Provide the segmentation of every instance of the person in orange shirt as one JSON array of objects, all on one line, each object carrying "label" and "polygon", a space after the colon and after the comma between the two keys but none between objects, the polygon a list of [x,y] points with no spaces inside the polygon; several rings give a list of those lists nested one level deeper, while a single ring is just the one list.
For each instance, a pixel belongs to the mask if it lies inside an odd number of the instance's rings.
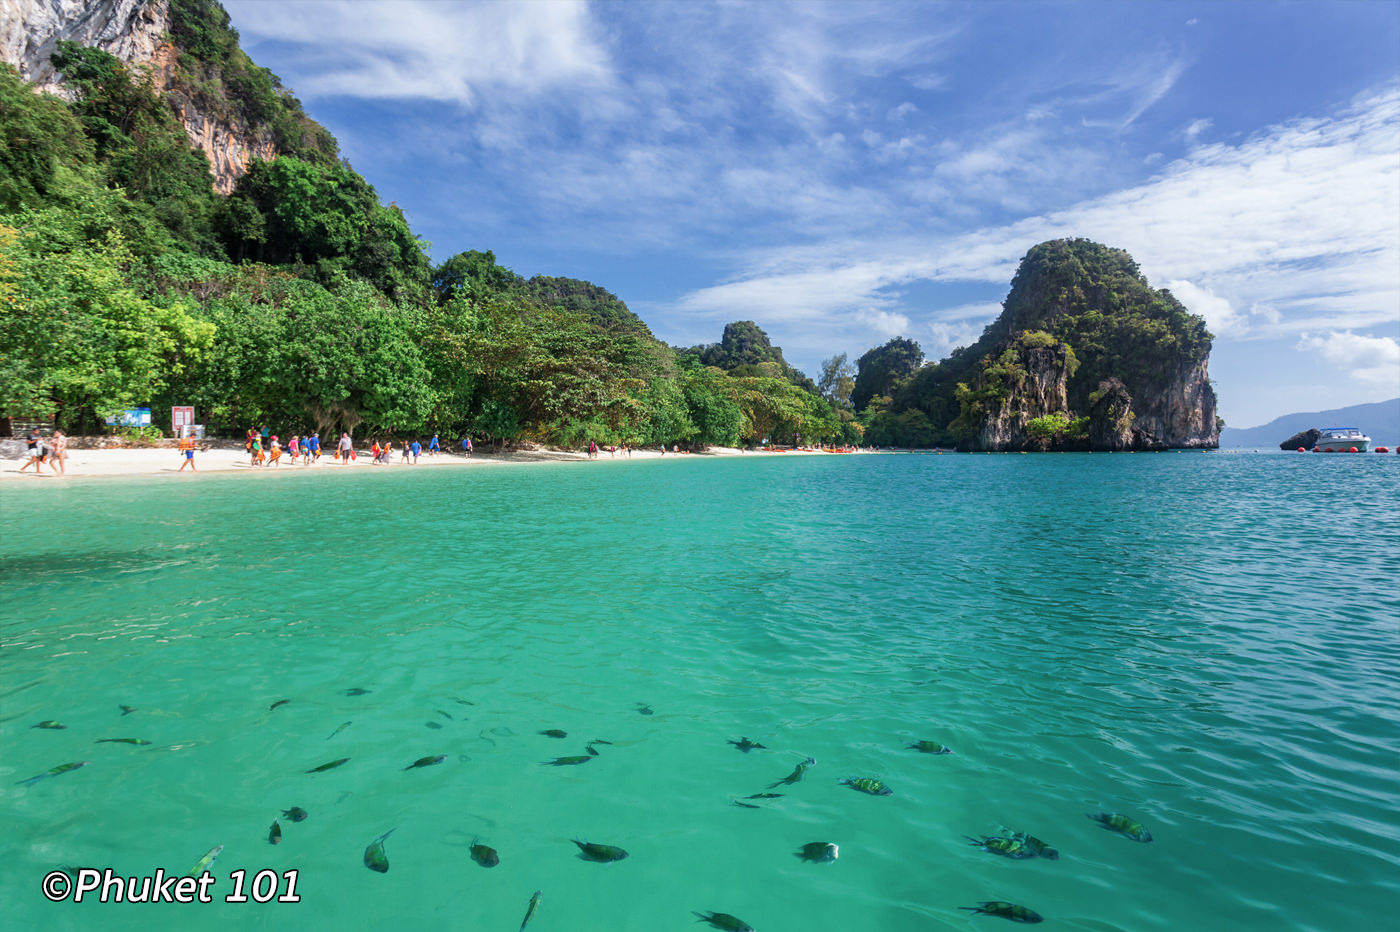
[{"label": "person in orange shirt", "polygon": [[188,464],[192,472],[197,470],[194,464],[195,441],[192,436],[186,435],[179,440],[178,449],[184,456],[184,461],[178,471],[183,471]]}]

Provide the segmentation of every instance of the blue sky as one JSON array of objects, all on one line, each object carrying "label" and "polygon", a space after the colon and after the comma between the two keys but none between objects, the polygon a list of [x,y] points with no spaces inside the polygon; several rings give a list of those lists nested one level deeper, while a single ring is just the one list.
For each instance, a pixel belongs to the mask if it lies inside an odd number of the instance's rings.
[{"label": "blue sky", "polygon": [[224,0],[249,55],[277,73],[341,142],[343,156],[404,212],[438,261],[464,249],[488,249],[516,273],[583,277],[619,294],[663,340],[680,345],[715,341],[728,320],[755,319],[796,365],[815,375],[821,360],[842,351],[853,357],[897,334],[913,338],[935,359],[974,340],[998,312],[1020,258],[1037,241],[1079,235],[1131,251],[1154,287],[1168,287],[1217,334],[1210,366],[1227,422],[1244,428],[1287,414],[1400,396],[1400,4],[1390,2],[754,3],[732,2],[498,3]]}]

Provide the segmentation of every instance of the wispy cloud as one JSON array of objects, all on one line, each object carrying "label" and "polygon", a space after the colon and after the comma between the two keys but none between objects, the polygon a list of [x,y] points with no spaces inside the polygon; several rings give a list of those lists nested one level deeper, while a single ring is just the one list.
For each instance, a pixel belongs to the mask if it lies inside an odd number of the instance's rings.
[{"label": "wispy cloud", "polygon": [[1350,371],[1356,380],[1387,393],[1400,390],[1400,342],[1390,337],[1376,337],[1356,334],[1350,331],[1333,331],[1325,334],[1303,334],[1296,347],[1300,352],[1317,353],[1339,368]]}]

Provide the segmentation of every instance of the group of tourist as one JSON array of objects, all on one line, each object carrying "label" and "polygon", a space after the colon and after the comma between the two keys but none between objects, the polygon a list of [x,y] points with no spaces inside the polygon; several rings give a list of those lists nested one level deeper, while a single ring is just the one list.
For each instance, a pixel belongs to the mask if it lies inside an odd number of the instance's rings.
[{"label": "group of tourist", "polygon": [[[293,435],[284,447],[278,438],[264,425],[260,430],[249,429],[246,436],[245,447],[250,457],[250,465],[254,467],[268,467],[280,465],[283,456],[287,456],[292,464],[309,465],[320,460],[322,449],[318,431],[306,436]],[[430,457],[442,453],[438,434],[434,433],[425,448],[419,439],[399,441],[403,463],[416,464],[425,451]],[[395,445],[393,440],[380,441],[376,439],[369,450],[371,465],[391,465]],[[348,432],[343,431],[332,453],[333,459],[342,464],[348,464],[358,459],[353,442]],[[187,438],[179,445],[192,468],[194,442]],[[464,437],[461,442],[462,452],[469,456],[474,452],[470,437]]]},{"label": "group of tourist", "polygon": [[66,470],[67,448],[67,436],[61,431],[55,431],[51,437],[45,439],[36,428],[32,428],[26,437],[27,451],[27,459],[18,472],[24,473],[31,465],[35,467],[36,474],[42,474],[42,467],[46,462],[55,474],[64,475]]}]

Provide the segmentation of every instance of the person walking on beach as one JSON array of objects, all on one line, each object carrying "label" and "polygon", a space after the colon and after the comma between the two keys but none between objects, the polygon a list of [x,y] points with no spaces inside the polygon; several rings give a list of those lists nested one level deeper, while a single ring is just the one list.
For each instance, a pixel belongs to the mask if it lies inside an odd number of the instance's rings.
[{"label": "person walking on beach", "polygon": [[402,462],[406,464],[410,461],[410,452],[409,442],[406,440],[401,441],[402,449]]},{"label": "person walking on beach", "polygon": [[338,447],[338,455],[343,464],[349,464],[353,454],[353,443],[348,432],[342,432]]},{"label": "person walking on beach", "polygon": [[268,466],[280,466],[280,460],[283,450],[276,435],[271,436],[270,445],[268,449],[269,459]]},{"label": "person walking on beach", "polygon": [[598,448],[596,441],[590,440],[588,451],[588,457],[591,459],[596,459],[598,454]]},{"label": "person walking on beach", "polygon": [[257,434],[254,434],[250,441],[250,466],[257,467],[261,465],[263,456],[260,438]]},{"label": "person walking on beach", "polygon": [[471,438],[467,436],[462,437],[461,446],[465,455],[469,457],[472,455],[473,449]]},{"label": "person walking on beach", "polygon": [[430,456],[436,456],[440,451],[440,444],[438,434],[434,433],[430,440],[428,447],[428,452]]},{"label": "person walking on beach", "polygon": [[187,434],[179,439],[178,449],[183,456],[183,462],[177,471],[183,471],[188,464],[192,472],[197,471],[194,462],[195,442],[192,434]]},{"label": "person walking on beach", "polygon": [[29,460],[20,468],[19,472],[25,472],[31,464],[35,466],[36,475],[42,474],[42,466],[49,456],[49,450],[36,429],[30,431],[28,452]]},{"label": "person walking on beach", "polygon": [[270,439],[271,437],[270,430],[266,424],[263,424],[260,431],[260,437],[263,450],[265,451],[269,449]]},{"label": "person walking on beach", "polygon": [[319,460],[320,450],[319,432],[313,432],[309,442],[306,457],[306,461],[308,465],[314,461]]},{"label": "person walking on beach", "polygon": [[299,453],[299,435],[293,435],[287,446],[287,451],[290,463],[295,466]]},{"label": "person walking on beach", "polygon": [[55,431],[51,439],[49,464],[56,474],[61,476],[66,475],[67,441],[66,435],[61,431]]},{"label": "person walking on beach", "polygon": [[415,438],[411,443],[412,459],[412,463],[417,466],[418,460],[422,450],[419,440]]}]

